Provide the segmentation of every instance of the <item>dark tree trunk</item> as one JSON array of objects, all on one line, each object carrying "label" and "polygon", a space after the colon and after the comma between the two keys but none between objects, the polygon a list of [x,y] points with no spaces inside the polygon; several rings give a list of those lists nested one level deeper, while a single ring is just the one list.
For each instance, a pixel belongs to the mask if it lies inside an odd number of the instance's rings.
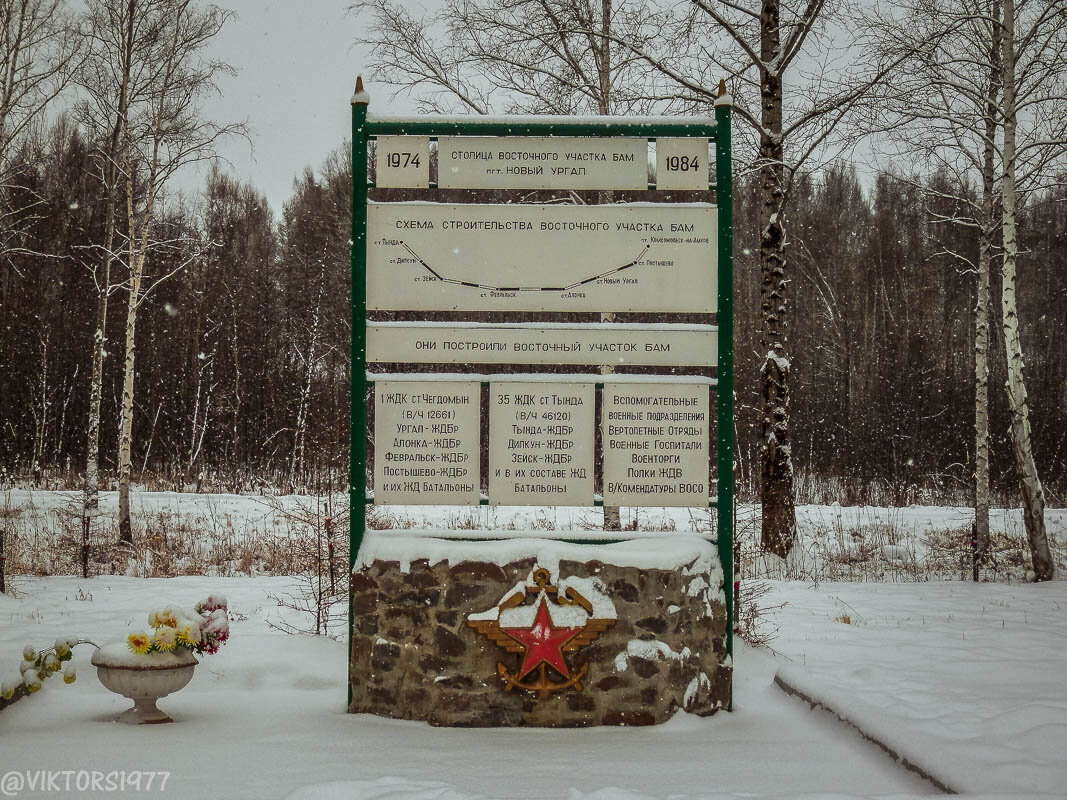
[{"label": "dark tree trunk", "polygon": [[787,292],[784,215],[786,177],[782,131],[782,82],[777,66],[781,50],[778,0],[765,0],[761,16],[761,94],[762,104],[759,173],[760,180],[761,345],[765,358],[761,371],[761,448],[762,548],[783,557],[787,556],[794,544],[796,533],[794,494],[794,475],[790,438],[789,362],[786,356]]}]

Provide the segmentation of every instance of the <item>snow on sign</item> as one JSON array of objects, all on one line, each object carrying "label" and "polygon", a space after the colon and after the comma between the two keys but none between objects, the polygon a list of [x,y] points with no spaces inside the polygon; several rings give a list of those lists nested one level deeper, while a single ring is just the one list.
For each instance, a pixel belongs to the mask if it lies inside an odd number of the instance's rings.
[{"label": "snow on sign", "polygon": [[599,206],[369,203],[367,209],[367,309],[427,311],[502,311],[601,312],[606,311],[715,313],[717,305],[717,208],[704,204],[634,204]]},{"label": "snow on sign", "polygon": [[589,505],[593,496],[593,468],[595,384],[536,384],[520,382],[492,382],[490,388],[489,501],[491,505],[543,505],[548,506]]},{"label": "snow on sign", "polygon": [[709,422],[710,412],[709,391],[706,385],[641,383],[628,385],[606,384],[603,393],[602,429],[603,433],[604,499],[605,504],[632,506],[650,505],[670,507],[707,507],[709,495],[708,488]]},{"label": "snow on sign", "polygon": [[647,144],[644,139],[561,137],[464,137],[440,137],[438,156],[438,186],[444,189],[563,189],[644,190],[648,188]]},{"label": "snow on sign", "polygon": [[383,381],[375,383],[375,448],[374,469],[375,503],[410,504],[457,504],[478,505],[480,500],[480,385],[476,382]]}]

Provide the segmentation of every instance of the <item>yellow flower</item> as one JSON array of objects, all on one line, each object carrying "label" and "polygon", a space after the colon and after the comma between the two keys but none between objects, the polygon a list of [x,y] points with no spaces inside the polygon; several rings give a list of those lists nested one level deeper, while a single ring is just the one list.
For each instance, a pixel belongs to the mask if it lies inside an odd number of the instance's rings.
[{"label": "yellow flower", "polygon": [[143,633],[136,633],[128,636],[128,645],[131,651],[137,654],[146,654],[151,648],[151,642],[148,636]]},{"label": "yellow flower", "polygon": [[177,616],[171,608],[153,611],[149,616],[149,625],[154,628],[159,628],[168,627],[173,628],[177,627]]},{"label": "yellow flower", "polygon": [[192,647],[200,642],[200,632],[198,627],[191,624],[186,624],[176,630],[176,640],[179,645],[187,647]]},{"label": "yellow flower", "polygon": [[161,627],[156,632],[152,640],[152,644],[155,650],[160,651],[168,652],[173,650],[176,644],[176,630],[172,627]]}]

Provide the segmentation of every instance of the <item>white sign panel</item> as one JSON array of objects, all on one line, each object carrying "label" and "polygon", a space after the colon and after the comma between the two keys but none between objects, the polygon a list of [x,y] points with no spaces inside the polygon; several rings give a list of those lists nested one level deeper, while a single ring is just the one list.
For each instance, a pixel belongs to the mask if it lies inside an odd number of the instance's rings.
[{"label": "white sign panel", "polygon": [[708,482],[710,420],[709,389],[704,385],[678,384],[610,384],[604,386],[602,422],[604,503],[608,505],[639,506],[706,507],[709,499]]},{"label": "white sign panel", "polygon": [[437,204],[423,203],[368,203],[367,300],[368,309],[428,311],[468,311],[639,312],[714,313],[717,305],[717,209],[707,204],[634,204],[601,206]]},{"label": "white sign panel", "polygon": [[375,186],[379,188],[429,188],[429,138],[412,136],[381,136],[377,138],[375,147],[376,159]]},{"label": "white sign panel", "polygon": [[593,498],[593,466],[595,386],[591,384],[542,384],[515,382],[495,382],[490,385],[489,501],[491,505],[529,505],[542,506],[591,505]]},{"label": "white sign panel", "polygon": [[697,138],[664,138],[656,140],[656,190],[707,190],[709,185],[709,155],[708,140]]},{"label": "white sign panel", "polygon": [[556,326],[536,327],[470,324],[462,326],[443,324],[396,323],[380,324],[369,323],[367,327],[367,361],[371,363],[500,364],[528,364],[678,366],[715,366],[717,362],[717,332],[710,326],[657,326],[653,327],[593,326]]},{"label": "white sign panel", "polygon": [[513,137],[440,137],[438,147],[438,187],[443,188],[476,189],[560,189],[643,190],[648,189],[648,166],[647,143],[646,139],[557,137],[545,138]]},{"label": "white sign panel", "polygon": [[375,401],[374,500],[376,504],[431,504],[478,505],[480,500],[480,384],[476,382],[419,382],[398,381],[375,383]]}]

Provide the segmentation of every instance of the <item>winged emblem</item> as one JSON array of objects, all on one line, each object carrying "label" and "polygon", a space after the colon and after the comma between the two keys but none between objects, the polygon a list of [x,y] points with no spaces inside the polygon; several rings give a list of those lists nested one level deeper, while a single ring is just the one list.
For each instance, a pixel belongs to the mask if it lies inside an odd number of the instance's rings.
[{"label": "winged emblem", "polygon": [[520,667],[513,673],[503,662],[497,663],[497,672],[508,691],[514,688],[535,692],[542,700],[555,692],[570,688],[581,691],[590,665],[584,663],[573,675],[564,654],[577,651],[594,641],[615,623],[615,618],[593,618],[593,604],[573,587],[567,587],[561,594],[558,587],[549,583],[551,577],[548,569],[538,568],[533,573],[533,583],[522,586],[507,594],[495,608],[468,617],[466,624],[506,651],[521,656]]}]

